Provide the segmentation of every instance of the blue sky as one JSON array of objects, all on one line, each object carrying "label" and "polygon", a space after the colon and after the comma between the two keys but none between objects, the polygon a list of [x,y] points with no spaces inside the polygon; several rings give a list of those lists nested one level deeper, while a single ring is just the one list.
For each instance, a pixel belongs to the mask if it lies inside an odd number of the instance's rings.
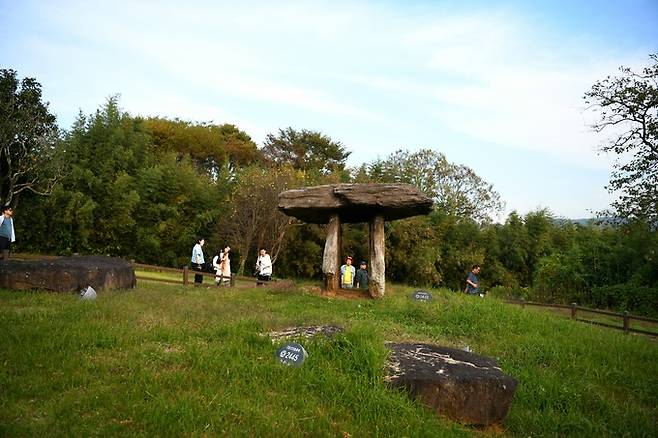
[{"label": "blue sky", "polygon": [[389,155],[396,150],[430,148],[444,153],[450,161],[472,167],[479,176],[492,183],[507,205],[503,216],[513,210],[523,213],[545,206],[559,216],[581,218],[608,206],[612,197],[604,190],[614,158],[597,154],[597,146],[607,138],[588,130],[594,114],[584,111],[583,94],[596,80],[615,73],[620,65],[638,68],[648,63],[648,54],[658,51],[658,0],[533,2],[353,1],[202,2],[130,1],[0,1],[0,67],[17,69],[19,76],[37,77],[61,127],[69,128],[79,110],[90,114],[111,95],[121,93],[120,105],[129,113],[236,124],[260,144],[268,133],[287,127],[318,130],[343,143],[352,153],[348,163],[353,166]]}]

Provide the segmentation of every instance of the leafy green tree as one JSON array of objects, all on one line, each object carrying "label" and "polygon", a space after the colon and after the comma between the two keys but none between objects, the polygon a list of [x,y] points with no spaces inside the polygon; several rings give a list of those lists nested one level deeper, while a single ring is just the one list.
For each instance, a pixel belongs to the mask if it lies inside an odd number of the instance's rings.
[{"label": "leafy green tree", "polygon": [[527,257],[527,270],[528,276],[524,280],[525,285],[532,283],[532,275],[535,270],[540,259],[552,253],[552,238],[555,228],[555,222],[549,210],[543,209],[527,213],[523,219],[525,226],[528,240]]},{"label": "leafy green tree", "polygon": [[4,199],[4,205],[16,204],[16,198],[21,192],[28,191],[43,195],[50,194],[57,179],[62,173],[58,166],[62,163],[57,159],[56,148],[59,135],[55,116],[49,112],[48,103],[42,101],[41,85],[33,78],[25,78],[19,81],[16,71],[3,68],[0,72],[0,199]]},{"label": "leafy green tree", "polygon": [[276,276],[292,278],[314,278],[318,280],[322,278],[322,259],[326,235],[326,231],[323,226],[315,224],[299,223],[295,223],[286,235],[286,243],[283,247],[274,271]]},{"label": "leafy green tree", "polygon": [[500,228],[500,232],[499,236],[501,249],[501,262],[504,267],[515,275],[519,285],[524,286],[530,285],[530,275],[527,262],[528,256],[529,241],[527,231],[523,219],[517,212],[513,211],[508,217],[504,225]]},{"label": "leafy green tree", "polygon": [[[445,223],[441,227],[446,227],[436,245],[441,249],[442,259],[440,270],[443,276],[443,285],[457,291],[463,291],[465,286],[465,279],[473,264],[483,264],[486,255],[481,236],[482,228],[472,219],[443,214],[438,216]],[[482,279],[488,278],[483,276]]]},{"label": "leafy green tree", "polygon": [[278,210],[278,196],[282,191],[301,186],[303,179],[303,175],[289,166],[283,166],[273,169],[267,169],[255,165],[241,169],[235,176],[235,189],[230,198],[229,202],[231,209],[217,224],[216,233],[238,251],[240,257],[238,273],[242,275],[245,271],[245,265],[248,259],[255,261],[258,248],[266,247],[272,258],[272,263],[276,262],[280,252],[287,242],[286,235],[294,222],[293,218],[285,215]]},{"label": "leafy green tree", "polygon": [[387,224],[386,235],[386,263],[387,277],[394,281],[420,286],[420,285],[435,286],[443,283],[442,272],[437,269],[441,261],[441,249],[436,246],[438,229],[432,225],[426,217],[414,217],[408,219],[396,221]]},{"label": "leafy green tree", "polygon": [[25,237],[37,251],[45,250],[62,254],[73,253],[98,253],[133,258],[139,261],[179,266],[188,262],[191,248],[197,235],[207,235],[221,213],[227,196],[225,186],[198,169],[188,155],[181,156],[174,152],[166,153],[154,146],[150,132],[142,119],[133,117],[120,109],[116,95],[89,117],[80,116],[64,139],[62,156],[70,166],[70,174],[56,185],[52,196],[43,201],[31,199],[30,210],[36,213],[23,219]]},{"label": "leafy green tree", "polygon": [[307,172],[317,171],[321,175],[327,175],[344,169],[346,161],[350,154],[341,143],[333,140],[328,136],[316,131],[303,130],[299,131],[289,127],[285,129],[279,129],[278,135],[268,134],[261,150],[266,160],[276,165],[288,164],[294,168]]},{"label": "leafy green tree", "polygon": [[556,253],[540,259],[535,276],[535,282],[534,286],[537,291],[536,297],[545,302],[556,302],[566,303],[577,300],[578,294],[583,292],[588,285],[584,276],[586,269],[582,262],[582,255],[578,247],[574,246],[568,253]]},{"label": "leafy green tree", "polygon": [[204,173],[200,173],[189,157],[179,159],[173,152],[159,157],[155,162],[142,167],[135,178],[136,189],[140,197],[140,203],[134,214],[137,224],[134,248],[136,252],[134,258],[153,263],[180,267],[189,263],[191,249],[197,237],[204,237],[208,242],[208,249],[215,245],[219,245],[219,239],[214,238],[212,231],[219,218],[228,214],[227,200],[230,190],[222,172],[217,180],[211,179]]},{"label": "leafy green tree", "polygon": [[206,173],[213,178],[217,177],[223,166],[229,166],[235,168],[249,165],[261,159],[260,153],[249,135],[230,124],[217,125],[209,123],[195,123],[177,119],[171,120],[163,118],[150,118],[145,120],[145,125],[151,134],[154,148],[163,153],[174,152],[180,157],[189,156],[198,169]]},{"label": "leafy green tree", "polygon": [[599,120],[592,126],[595,131],[612,131],[613,135],[609,143],[602,146],[602,152],[612,152],[618,155],[608,188],[611,193],[619,192],[619,197],[612,205],[617,215],[629,219],[639,218],[648,221],[654,229],[658,227],[658,54],[651,54],[652,65],[644,68],[638,73],[626,67],[621,67],[619,76],[607,78],[601,81],[597,81],[585,95],[585,101],[593,110],[598,112]]},{"label": "leafy green tree", "polygon": [[506,268],[502,261],[504,257],[500,236],[503,225],[497,224],[492,224],[482,229],[479,240],[481,247],[484,251],[484,258],[482,262],[483,270],[481,273],[481,278],[489,287],[500,286],[515,288],[519,286],[519,280],[517,275],[513,272]]},{"label": "leafy green tree", "polygon": [[[492,215],[500,211],[503,205],[498,194],[491,185],[478,176],[474,171],[466,166],[450,163],[442,153],[427,149],[414,152],[399,150],[383,160],[378,160],[368,165],[370,181],[407,183],[413,185],[434,199],[437,208],[453,215],[470,218],[480,222],[490,221]],[[357,171],[363,179],[363,169]]]}]

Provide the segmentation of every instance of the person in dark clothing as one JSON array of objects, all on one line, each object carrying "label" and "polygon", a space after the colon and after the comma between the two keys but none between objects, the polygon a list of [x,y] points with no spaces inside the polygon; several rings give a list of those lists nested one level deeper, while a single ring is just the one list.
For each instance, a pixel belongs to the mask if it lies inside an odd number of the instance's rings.
[{"label": "person in dark clothing", "polygon": [[367,265],[366,261],[361,261],[359,269],[356,273],[354,281],[355,287],[364,290],[368,290],[368,276]]},{"label": "person in dark clothing", "polygon": [[483,294],[480,292],[479,281],[477,276],[480,272],[480,265],[474,265],[470,271],[466,280],[466,284],[465,293],[471,295],[479,295],[483,298]]}]

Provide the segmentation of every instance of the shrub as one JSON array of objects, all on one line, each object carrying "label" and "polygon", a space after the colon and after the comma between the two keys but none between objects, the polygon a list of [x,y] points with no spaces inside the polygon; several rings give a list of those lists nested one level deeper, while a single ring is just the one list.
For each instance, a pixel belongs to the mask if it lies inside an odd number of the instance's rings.
[{"label": "shrub", "polygon": [[582,304],[593,306],[631,312],[658,318],[658,287],[638,286],[631,283],[624,283],[615,285],[597,287],[593,287],[590,292],[584,296],[586,303]]},{"label": "shrub", "polygon": [[529,301],[534,300],[535,294],[534,290],[532,288],[516,286],[515,287],[505,286],[495,286],[489,290],[489,294],[493,297],[504,299],[516,299],[514,300],[523,299]]}]

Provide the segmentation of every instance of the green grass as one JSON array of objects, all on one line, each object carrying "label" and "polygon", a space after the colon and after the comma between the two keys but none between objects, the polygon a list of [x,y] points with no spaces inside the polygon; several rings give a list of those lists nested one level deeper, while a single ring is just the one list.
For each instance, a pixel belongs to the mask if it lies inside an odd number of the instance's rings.
[{"label": "green grass", "polygon": [[[529,311],[488,298],[483,300],[443,291],[434,291],[434,301],[420,304],[409,299],[413,289],[389,285],[385,299],[377,301],[329,299],[304,292],[302,288],[287,292],[262,289],[210,289],[141,282],[135,291],[101,292],[95,302],[80,302],[76,295],[0,291],[0,436],[174,435],[283,436],[447,436],[495,435],[526,436],[656,436],[658,432],[658,346],[654,339],[572,321],[550,313]],[[437,416],[399,391],[388,389],[381,379],[386,353],[384,341],[426,341],[454,347],[470,346],[475,352],[498,358],[502,369],[520,381],[512,408],[502,427],[483,430],[465,427]],[[278,364],[273,355],[278,346],[259,334],[288,326],[324,323],[343,325],[347,331],[331,340],[301,341],[310,354],[302,368],[291,368]]]},{"label": "green grass", "polygon": [[[161,280],[178,282],[182,284],[183,280],[183,276],[182,272],[178,273],[166,271],[156,271],[139,268],[134,270],[139,282],[139,280],[152,280],[156,281]],[[253,279],[245,277],[239,277],[235,276],[235,286],[240,287],[253,287],[255,284],[255,278]],[[204,286],[214,286],[214,276],[206,275],[204,277]],[[194,272],[190,270],[188,280],[191,284],[194,280]]]},{"label": "green grass", "polygon": [[[582,310],[577,310],[577,319],[582,322],[586,321],[590,322],[610,325],[622,329],[623,327],[623,318],[619,316],[614,316],[594,313]],[[630,319],[630,328],[644,331],[658,335],[658,323]],[[563,317],[570,318],[571,310],[567,308],[554,308],[527,305],[526,310],[538,312],[550,312]]]}]

